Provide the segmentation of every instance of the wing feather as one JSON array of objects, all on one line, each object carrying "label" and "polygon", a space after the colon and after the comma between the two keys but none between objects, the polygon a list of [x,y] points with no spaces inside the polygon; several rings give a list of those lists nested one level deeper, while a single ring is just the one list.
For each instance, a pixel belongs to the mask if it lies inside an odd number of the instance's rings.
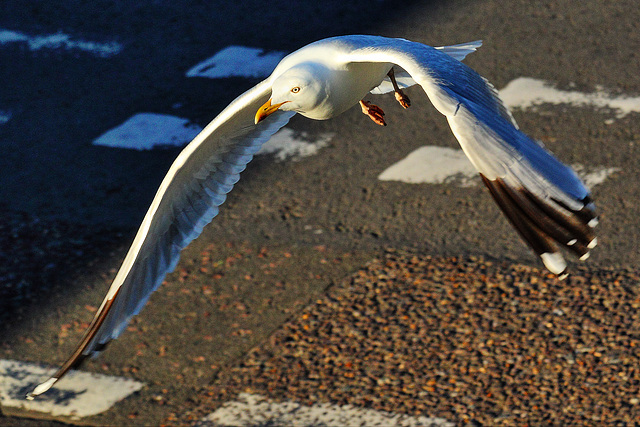
[{"label": "wing feather", "polygon": [[27,398],[33,398],[49,388],[70,369],[76,367],[87,357],[100,351],[122,332],[133,316],[139,313],[151,295],[178,263],[180,251],[201,233],[203,228],[217,215],[220,206],[239,179],[240,174],[264,142],[285,125],[295,113],[278,111],[257,125],[253,124],[255,112],[270,96],[270,81],[264,81],[235,100],[198,135],[177,157],[161,184],[126,257],[97,313],[77,348],[51,379],[38,386]]}]

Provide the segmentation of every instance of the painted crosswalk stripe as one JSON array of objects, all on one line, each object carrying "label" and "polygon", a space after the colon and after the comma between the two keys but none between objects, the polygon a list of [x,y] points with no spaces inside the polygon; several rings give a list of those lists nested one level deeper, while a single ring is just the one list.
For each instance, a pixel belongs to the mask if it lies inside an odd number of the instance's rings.
[{"label": "painted crosswalk stripe", "polygon": [[477,184],[477,172],[462,150],[436,146],[423,146],[410,153],[403,159],[390,166],[379,175],[378,179],[384,181],[398,181],[413,184],[429,183],[436,184],[454,183],[462,187],[473,186]]},{"label": "painted crosswalk stripe", "polygon": [[0,28],[0,45],[17,44],[24,44],[32,51],[37,51],[43,49],[56,49],[82,51],[92,54],[96,56],[106,58],[116,55],[121,52],[122,48],[121,44],[115,42],[103,43],[72,38],[70,35],[60,32],[52,34],[40,35],[29,35],[22,32],[5,29]]},{"label": "painted crosswalk stripe", "polygon": [[276,51],[266,52],[262,49],[240,46],[228,46],[211,57],[201,62],[190,69],[186,74],[187,77],[224,78],[232,77],[263,78],[268,76],[273,70],[281,59],[285,56],[286,52]]},{"label": "painted crosswalk stripe", "polygon": [[98,414],[107,410],[121,400],[142,388],[145,384],[131,379],[77,371],[73,371],[46,393],[31,401],[25,399],[26,394],[38,383],[55,372],[56,368],[47,368],[36,364],[17,361],[0,359],[0,406],[8,410],[11,408],[46,413],[52,416],[66,416],[74,418],[80,418]]},{"label": "painted crosswalk stripe", "polygon": [[500,96],[509,108],[531,109],[546,103],[551,104],[566,104],[576,107],[591,107],[600,109],[604,108],[614,111],[617,120],[633,112],[640,112],[640,97],[636,97],[624,95],[614,95],[609,91],[599,86],[596,91],[587,93],[578,91],[557,89],[551,82],[527,77],[520,77],[512,81],[499,91]]},{"label": "painted crosswalk stripe", "polygon": [[[108,147],[141,150],[174,146],[182,147],[189,143],[203,128],[192,123],[187,119],[165,114],[147,113],[140,113],[133,116],[120,125],[106,132],[94,140],[92,144]],[[303,132],[299,133],[287,128],[283,128],[264,144],[257,154],[261,155],[268,154],[273,155],[276,161],[291,160],[295,161],[316,154],[321,148],[326,147],[334,134],[325,133],[312,137]]]},{"label": "painted crosswalk stripe", "polygon": [[261,148],[257,154],[272,154],[277,161],[291,160],[296,161],[304,157],[315,155],[322,148],[326,147],[334,136],[332,133],[324,133],[311,138],[308,134],[304,133],[298,134],[292,130],[287,128],[283,128],[273,136]]},{"label": "painted crosswalk stripe", "polygon": [[220,408],[203,419],[195,425],[202,426],[224,425],[229,426],[282,425],[288,425],[300,427],[305,426],[404,426],[422,426],[447,427],[455,425],[446,419],[423,416],[412,416],[362,408],[349,405],[341,406],[324,403],[319,403],[312,406],[306,406],[293,401],[275,402],[259,395],[241,393],[236,400],[226,403]]},{"label": "painted crosswalk stripe", "polygon": [[160,147],[177,146],[184,146],[190,141],[202,130],[200,126],[193,124],[187,119],[164,114],[148,113],[140,113],[131,117],[120,125],[106,132],[93,141],[93,145],[140,150],[147,150]]},{"label": "painted crosswalk stripe", "polygon": [[[462,150],[445,147],[433,146],[423,146],[413,151],[406,157],[390,166],[379,175],[378,179],[384,181],[398,181],[413,184],[427,183],[432,184],[452,184],[462,187],[476,186],[480,183],[477,172]],[[589,189],[604,182],[607,178],[622,169],[615,167],[587,167],[577,164],[572,166]]]}]

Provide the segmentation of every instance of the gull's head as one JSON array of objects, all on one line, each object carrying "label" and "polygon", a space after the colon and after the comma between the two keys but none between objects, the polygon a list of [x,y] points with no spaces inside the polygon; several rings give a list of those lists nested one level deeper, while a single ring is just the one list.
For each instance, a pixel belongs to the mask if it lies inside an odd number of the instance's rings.
[{"label": "gull's head", "polygon": [[303,63],[285,71],[274,80],[272,86],[272,96],[265,104],[260,107],[256,114],[255,119],[256,124],[277,110],[297,112],[309,117],[313,117],[313,111],[323,104],[328,97],[326,79],[329,70],[325,67],[316,63]]}]

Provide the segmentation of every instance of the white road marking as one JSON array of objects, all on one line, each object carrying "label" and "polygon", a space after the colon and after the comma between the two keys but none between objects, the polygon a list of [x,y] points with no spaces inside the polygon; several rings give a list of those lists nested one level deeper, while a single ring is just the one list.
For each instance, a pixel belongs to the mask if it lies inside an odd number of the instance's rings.
[{"label": "white road marking", "polygon": [[147,150],[158,147],[183,146],[192,140],[202,129],[199,125],[192,124],[189,120],[169,115],[150,113],[140,113],[133,116],[119,126],[108,131],[93,141],[93,145],[141,150]]},{"label": "white road marking", "polygon": [[454,183],[462,187],[473,186],[477,184],[477,172],[462,150],[435,146],[423,146],[413,151],[406,157],[388,168],[379,175],[378,179],[385,181],[399,181],[414,184],[426,183],[437,184]]},{"label": "white road marking", "polygon": [[[120,125],[108,131],[93,141],[94,145],[128,149],[145,150],[162,147],[176,146],[181,147],[189,143],[202,129],[199,125],[192,124],[189,120],[169,115],[150,113],[140,113],[133,116]],[[263,146],[257,154],[272,154],[278,162],[288,159],[296,161],[302,158],[316,154],[321,148],[327,146],[333,135],[329,133],[321,134],[311,141],[306,133],[297,133],[290,129],[284,127],[268,141]]]},{"label": "white road marking", "polygon": [[227,426],[279,425],[312,426],[445,426],[449,427],[455,425],[447,419],[422,416],[412,416],[355,407],[350,405],[341,406],[324,403],[319,403],[312,406],[307,406],[291,401],[286,401],[281,403],[273,402],[262,396],[245,393],[241,393],[235,401],[227,402],[223,406],[200,421],[197,425],[202,426],[222,425]]},{"label": "white road marking", "polygon": [[[423,146],[410,153],[407,157],[392,165],[380,174],[378,178],[383,181],[398,181],[413,184],[427,183],[432,184],[454,184],[461,187],[475,186],[480,183],[477,172],[462,150],[435,146]],[[602,183],[613,173],[620,171],[620,168],[612,167],[585,167],[581,165],[573,165],[573,167],[588,188],[592,188]]]},{"label": "white road marking", "polygon": [[4,45],[14,43],[23,43],[27,45],[30,50],[35,51],[43,49],[53,49],[78,50],[90,53],[104,58],[116,55],[122,50],[122,46],[117,42],[103,43],[81,40],[73,40],[70,35],[59,32],[55,34],[33,36],[20,32],[0,28],[0,45]]},{"label": "white road marking", "polygon": [[315,155],[319,150],[327,145],[334,135],[330,133],[321,134],[313,141],[309,141],[306,133],[302,133],[298,136],[292,129],[284,128],[278,132],[268,141],[263,145],[257,154],[273,154],[278,161],[283,161],[287,159],[295,161],[299,160],[304,157]]},{"label": "white road marking", "polygon": [[603,183],[608,177],[617,172],[621,172],[621,168],[615,167],[586,167],[580,164],[573,164],[572,167],[580,177],[583,181],[587,188],[591,189],[598,185]]},{"label": "white road marking", "polygon": [[263,49],[240,46],[229,46],[220,51],[210,58],[198,64],[185,73],[187,77],[223,78],[234,77],[261,78],[267,77],[286,54],[285,52],[275,51],[264,53]]},{"label": "white road marking", "polygon": [[56,368],[46,368],[40,365],[10,360],[0,360],[0,406],[7,408],[11,407],[31,411],[48,413],[53,416],[68,416],[76,419],[101,413],[107,410],[116,403],[142,388],[144,384],[130,379],[76,371],[71,372],[46,393],[31,401],[25,400],[25,395],[38,383],[55,372]]},{"label": "white road marking", "polygon": [[556,104],[567,104],[577,107],[590,107],[612,109],[615,113],[617,119],[621,118],[632,112],[640,112],[640,97],[634,97],[623,95],[615,95],[599,86],[595,92],[584,93],[584,92],[556,89],[552,83],[537,79],[525,77],[521,77],[512,81],[499,92],[500,96],[509,108],[518,108],[527,109],[534,108],[545,103]]}]

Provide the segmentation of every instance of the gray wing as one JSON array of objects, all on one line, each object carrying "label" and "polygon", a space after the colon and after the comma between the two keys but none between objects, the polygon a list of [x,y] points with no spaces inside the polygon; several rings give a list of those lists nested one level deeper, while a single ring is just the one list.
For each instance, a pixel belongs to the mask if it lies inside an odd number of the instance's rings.
[{"label": "gray wing", "polygon": [[119,336],[134,315],[138,314],[151,295],[178,263],[180,251],[199,235],[204,227],[217,215],[219,207],[224,201],[252,157],[269,138],[288,122],[295,113],[277,111],[258,124],[254,124],[255,113],[269,97],[271,89],[269,82],[264,81],[237,98],[197,136],[177,157],[161,184],[114,281],[78,347],[52,378],[35,388],[27,397],[32,398],[46,391],[70,369],[74,368],[85,358],[100,351],[111,340]]},{"label": "gray wing", "polygon": [[497,203],[520,234],[541,258],[547,268],[555,274],[564,274],[567,265],[557,246],[563,247],[585,260],[596,243],[594,228],[597,223],[594,205],[591,201],[589,192],[571,168],[560,162],[537,141],[533,140],[519,130],[515,121],[491,84],[473,70],[444,52],[422,44],[400,39],[391,39],[369,36],[356,36],[347,40],[352,48],[338,59],[343,62],[382,62],[395,64],[402,68],[421,86],[434,105],[447,119],[464,152],[479,172]]}]

